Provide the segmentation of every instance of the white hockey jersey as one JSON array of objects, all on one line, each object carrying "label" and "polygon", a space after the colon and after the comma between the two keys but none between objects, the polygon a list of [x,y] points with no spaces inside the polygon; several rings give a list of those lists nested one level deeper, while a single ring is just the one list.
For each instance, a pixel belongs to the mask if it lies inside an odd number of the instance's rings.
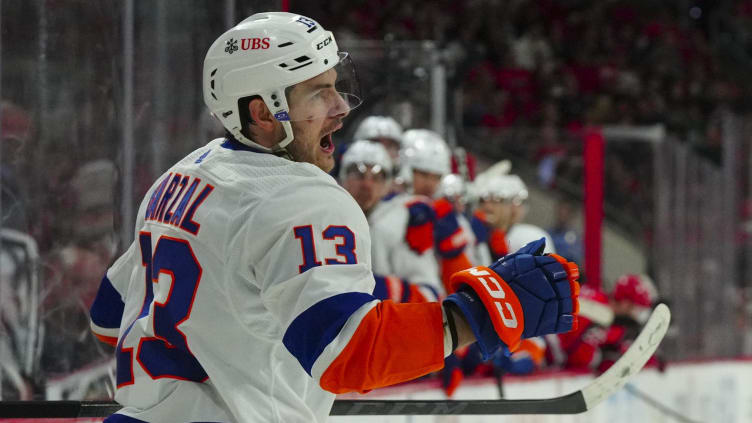
[{"label": "white hockey jersey", "polygon": [[[401,194],[386,200],[382,201],[376,205],[368,217],[372,242],[373,272],[380,275],[393,275],[415,284],[426,284],[435,289],[439,294],[443,294],[444,289],[440,279],[439,265],[434,252],[432,228],[432,221],[428,223],[428,213],[432,213],[430,204],[431,200],[425,197],[408,194]],[[408,232],[416,229],[422,224],[427,224],[427,232],[422,233],[415,231],[417,240],[412,246],[407,242]]]},{"label": "white hockey jersey", "polygon": [[193,152],[162,175],[148,191],[139,209],[133,245],[107,271],[91,311],[92,328],[100,339],[116,344],[118,390],[115,399],[125,407],[105,422],[132,421],[161,422],[323,422],[327,417],[336,393],[366,390],[411,379],[438,369],[443,365],[444,349],[441,307],[436,303],[402,305],[374,298],[370,254],[371,243],[366,218],[349,194],[329,176],[311,164],[294,162],[252,150],[234,140],[218,139]]}]

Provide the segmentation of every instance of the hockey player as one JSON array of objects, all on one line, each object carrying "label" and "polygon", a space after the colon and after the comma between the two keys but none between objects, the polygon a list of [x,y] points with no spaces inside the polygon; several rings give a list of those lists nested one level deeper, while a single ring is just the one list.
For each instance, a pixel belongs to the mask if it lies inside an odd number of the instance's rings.
[{"label": "hockey player", "polygon": [[[372,211],[378,208],[379,201],[386,195],[392,178],[392,162],[386,150],[381,144],[363,140],[358,140],[351,144],[342,157],[339,177],[341,185],[352,195],[369,221]],[[375,285],[373,295],[380,299],[391,299],[397,302],[412,302],[435,301],[439,300],[439,294],[431,285],[410,283],[408,280],[392,274],[382,274],[374,273]],[[487,259],[484,263],[491,262]],[[372,233],[372,239],[376,236]]]},{"label": "hockey player", "polygon": [[509,204],[511,205],[511,223],[507,231],[507,240],[510,251],[515,251],[531,241],[543,237],[546,239],[547,247],[545,253],[556,253],[555,247],[550,235],[543,229],[535,225],[523,222],[527,212],[527,206],[526,202],[529,196],[529,192],[525,184],[519,176],[511,173],[508,177],[509,190],[511,197]]},{"label": "hockey player", "polygon": [[410,129],[403,134],[403,149],[400,154],[401,174],[409,183],[409,192],[401,194],[381,203],[373,213],[369,221],[372,227],[374,272],[381,274],[392,274],[416,283],[431,285],[442,296],[452,292],[448,289],[449,277],[455,272],[472,266],[464,253],[468,238],[460,226],[451,204],[445,200],[434,203],[433,197],[437,192],[442,177],[450,172],[450,151],[444,140],[435,132],[424,129]]},{"label": "hockey player", "polygon": [[429,285],[443,296],[445,291],[439,277],[439,265],[434,254],[434,233],[435,214],[432,207],[432,199],[442,175],[449,172],[449,151],[444,142],[438,135],[430,131],[419,129],[407,130],[403,137],[412,146],[401,152],[402,171],[403,175],[410,175],[410,179],[413,183],[411,192],[399,194],[379,204],[369,217],[372,239],[373,271],[378,274],[394,275],[415,283]]},{"label": "hockey player", "polygon": [[485,177],[479,177],[474,183],[474,190],[479,202],[471,223],[477,239],[485,239],[493,259],[498,259],[511,251],[515,251],[526,239],[529,241],[543,237],[546,239],[546,253],[555,253],[550,237],[541,229],[533,225],[519,223],[520,218],[524,216],[524,203],[528,196],[527,190],[520,178],[516,175],[504,174],[496,174]]},{"label": "hockey player", "polygon": [[380,143],[388,153],[391,160],[393,169],[399,169],[399,155],[402,143],[403,128],[394,118],[386,116],[371,115],[362,120],[354,134],[354,139],[359,140],[367,140]]},{"label": "hockey player", "polygon": [[466,238],[459,242],[465,241],[466,245],[465,253],[469,261],[473,264],[479,264],[491,262],[491,257],[484,239],[477,239],[473,230],[470,220],[466,217],[468,197],[467,183],[458,174],[449,174],[444,176],[441,180],[436,196],[439,200],[443,199],[449,202],[453,209],[460,226]]},{"label": "hockey player", "polygon": [[488,357],[500,348],[514,349],[522,338],[570,330],[577,320],[577,266],[542,254],[542,239],[494,264],[465,270],[452,277],[457,291],[442,303],[399,304],[373,298],[369,229],[365,217],[351,196],[326,173],[333,167],[331,134],[359,101],[355,87],[347,83],[354,70],[347,55],[339,52],[333,35],[314,20],[295,14],[274,12],[255,14],[220,36],[209,49],[204,64],[204,101],[228,131],[226,138],[213,141],[191,153],[161,175],[146,194],[137,214],[134,242],[105,274],[91,311],[92,327],[100,338],[116,346],[116,399],[124,407],[105,422],[325,422],[337,393],[368,390],[415,378],[443,367],[443,358],[459,346],[475,342]]},{"label": "hockey player", "polygon": [[[607,370],[631,344],[648,318],[657,298],[657,291],[650,277],[644,274],[625,274],[618,278],[613,287],[610,297],[610,303],[615,315],[613,324],[608,328],[602,348],[603,354],[603,359],[599,367],[600,372]],[[652,358],[648,365],[660,364],[656,359]]]},{"label": "hockey player", "polygon": [[340,183],[353,197],[360,207],[364,214],[368,217],[387,192],[393,169],[391,160],[386,150],[379,144],[364,140],[358,140],[351,144],[347,151],[343,154],[339,177]]}]

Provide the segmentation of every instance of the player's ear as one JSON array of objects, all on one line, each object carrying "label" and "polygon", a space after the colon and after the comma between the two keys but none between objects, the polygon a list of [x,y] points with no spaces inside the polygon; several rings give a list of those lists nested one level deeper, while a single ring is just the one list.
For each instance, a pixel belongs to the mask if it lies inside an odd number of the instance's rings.
[{"label": "player's ear", "polygon": [[251,125],[259,128],[252,128],[253,131],[257,129],[264,132],[273,132],[278,122],[268,108],[261,98],[255,98],[249,102],[248,106],[252,124]]}]

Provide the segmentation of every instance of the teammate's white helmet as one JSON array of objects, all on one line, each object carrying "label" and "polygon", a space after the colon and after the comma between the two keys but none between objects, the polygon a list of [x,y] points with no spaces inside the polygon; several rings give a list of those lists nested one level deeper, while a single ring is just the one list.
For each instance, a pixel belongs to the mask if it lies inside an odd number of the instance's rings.
[{"label": "teammate's white helmet", "polygon": [[477,198],[484,199],[512,201],[519,204],[525,201],[528,197],[528,192],[523,181],[516,175],[505,175],[495,174],[476,180],[473,184],[473,190],[474,194]]},{"label": "teammate's white helmet", "polygon": [[293,138],[291,121],[312,119],[333,116],[330,104],[314,98],[306,99],[305,115],[294,116],[290,111],[285,92],[286,88],[317,76],[336,66],[337,78],[335,86],[342,98],[336,99],[339,114],[345,106],[351,109],[360,104],[361,98],[352,64],[347,53],[338,52],[337,44],[332,33],[323,29],[316,21],[300,15],[283,12],[268,12],[254,14],[220,36],[209,49],[204,62],[203,79],[204,100],[210,110],[239,142],[269,151],[241,133],[243,124],[238,106],[238,99],[256,95],[260,96],[276,119],[283,124],[286,136],[274,149],[283,149]]},{"label": "teammate's white helmet", "polygon": [[451,153],[446,143],[440,135],[433,131],[425,129],[412,129],[404,132],[403,137],[403,148],[400,152],[400,162],[404,168],[411,170],[419,170],[443,176],[451,172]]},{"label": "teammate's white helmet", "polygon": [[373,140],[380,138],[386,138],[391,139],[400,144],[402,143],[403,130],[400,124],[394,119],[388,116],[377,116],[376,115],[366,117],[359,125],[354,135],[354,139]]},{"label": "teammate's white helmet", "polygon": [[467,193],[467,188],[464,180],[460,175],[450,173],[442,177],[441,181],[434,197],[441,198],[454,198],[459,197],[464,200]]},{"label": "teammate's white helmet", "polygon": [[526,185],[522,179],[517,175],[511,173],[508,177],[508,182],[512,193],[512,197],[515,201],[524,202],[529,197],[529,193],[527,189]]},{"label": "teammate's white helmet", "polygon": [[392,162],[386,150],[381,144],[365,140],[358,140],[351,144],[342,156],[340,167],[340,179],[344,178],[349,167],[354,164],[361,164],[372,165],[375,172],[382,169],[387,177],[391,177],[392,169]]}]

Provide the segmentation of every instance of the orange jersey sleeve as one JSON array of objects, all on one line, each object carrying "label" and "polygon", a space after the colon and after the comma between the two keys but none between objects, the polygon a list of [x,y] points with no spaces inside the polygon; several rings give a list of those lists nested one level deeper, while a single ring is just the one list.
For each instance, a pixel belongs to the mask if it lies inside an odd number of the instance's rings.
[{"label": "orange jersey sleeve", "polygon": [[440,303],[396,303],[388,300],[381,302],[366,314],[349,342],[342,351],[321,376],[320,387],[335,394],[353,391],[364,392],[377,388],[410,380],[443,368],[444,361],[443,317]]}]

